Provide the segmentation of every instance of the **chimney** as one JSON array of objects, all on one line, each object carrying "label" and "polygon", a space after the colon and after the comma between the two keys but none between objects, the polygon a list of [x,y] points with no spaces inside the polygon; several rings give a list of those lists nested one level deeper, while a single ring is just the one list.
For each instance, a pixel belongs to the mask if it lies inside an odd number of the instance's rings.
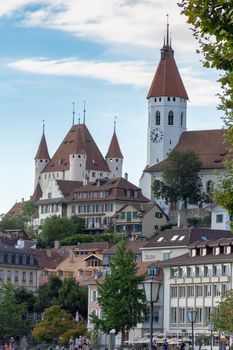
[{"label": "chimney", "polygon": [[125,180],[129,181],[128,180],[128,175],[127,171],[124,175]]},{"label": "chimney", "polygon": [[70,249],[69,252],[69,262],[72,263],[73,261],[73,249]]}]

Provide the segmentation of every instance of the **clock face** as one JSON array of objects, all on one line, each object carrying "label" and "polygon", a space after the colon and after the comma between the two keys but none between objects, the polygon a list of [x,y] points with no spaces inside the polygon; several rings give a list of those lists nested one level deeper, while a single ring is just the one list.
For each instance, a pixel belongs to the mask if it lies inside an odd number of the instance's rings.
[{"label": "clock face", "polygon": [[163,133],[161,129],[157,128],[153,129],[152,129],[150,134],[150,138],[152,142],[157,143],[161,142],[163,138]]}]

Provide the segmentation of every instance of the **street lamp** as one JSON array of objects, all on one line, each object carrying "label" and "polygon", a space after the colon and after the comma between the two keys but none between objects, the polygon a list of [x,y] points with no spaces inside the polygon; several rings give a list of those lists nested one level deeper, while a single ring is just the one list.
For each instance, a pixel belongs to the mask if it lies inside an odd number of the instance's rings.
[{"label": "street lamp", "polygon": [[152,350],[153,340],[153,303],[157,301],[159,292],[159,287],[160,287],[159,283],[152,278],[152,279],[144,281],[144,288],[147,302],[150,304],[150,345],[149,349]]},{"label": "street lamp", "polygon": [[208,328],[210,332],[210,337],[211,339],[210,338],[211,342],[211,350],[213,349],[213,338],[214,324],[215,323],[211,322],[208,324]]},{"label": "street lamp", "polygon": [[187,313],[188,317],[188,320],[190,324],[191,322],[192,330],[192,350],[194,350],[194,323],[196,322],[196,318],[197,314],[196,310],[191,309],[190,310],[189,309]]}]

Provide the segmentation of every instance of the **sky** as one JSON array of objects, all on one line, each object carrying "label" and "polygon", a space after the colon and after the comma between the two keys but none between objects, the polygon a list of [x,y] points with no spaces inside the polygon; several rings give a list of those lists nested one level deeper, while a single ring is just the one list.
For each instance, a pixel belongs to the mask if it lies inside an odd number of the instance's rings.
[{"label": "sky", "polygon": [[218,72],[203,68],[200,54],[195,53],[199,45],[193,37],[185,16],[181,14],[176,0],[8,0],[0,2],[0,155],[1,162],[0,201],[0,213],[6,213],[16,201],[29,199],[34,187],[34,159],[42,133],[43,119],[45,124],[45,133],[51,157],[72,125],[72,109],[75,102],[75,122],[83,118],[83,101],[86,100],[86,124],[102,153],[106,154],[113,133],[114,117],[117,117],[116,131],[124,158],[123,173],[128,172],[129,180],[137,185],[146,163],[147,94],[159,60],[168,14],[173,48],[175,52],[175,58],[190,99],[188,103],[188,130],[213,129],[222,127],[221,112],[217,110],[219,86],[217,82]]}]

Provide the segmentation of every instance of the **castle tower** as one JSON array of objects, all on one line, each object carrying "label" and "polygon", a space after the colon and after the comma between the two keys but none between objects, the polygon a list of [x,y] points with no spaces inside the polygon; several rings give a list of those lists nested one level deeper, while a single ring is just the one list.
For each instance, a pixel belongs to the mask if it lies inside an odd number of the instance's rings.
[{"label": "castle tower", "polygon": [[114,130],[113,134],[109,147],[108,151],[105,158],[108,166],[110,170],[110,177],[114,178],[117,177],[122,177],[122,176],[123,156],[121,152],[118,140],[116,135],[115,126],[116,122],[114,122]]},{"label": "castle tower", "polygon": [[39,181],[40,175],[43,170],[50,160],[47,144],[44,131],[44,124],[43,126],[43,132],[39,146],[35,157],[35,174],[34,189],[35,189]]},{"label": "castle tower", "polygon": [[179,141],[181,135],[186,129],[186,113],[188,96],[179,73],[174,57],[174,52],[169,41],[169,24],[167,24],[167,31],[166,40],[161,50],[161,58],[150,88],[147,96],[148,102],[148,119],[147,142],[147,165],[151,166],[165,159],[170,151],[173,150]]},{"label": "castle tower", "polygon": [[86,171],[86,161],[87,157],[84,144],[85,144],[84,139],[84,134],[83,134],[81,126],[77,128],[76,133],[76,137],[74,138],[74,142],[73,147],[69,156],[70,170],[70,180],[77,181],[83,181],[84,172]]}]

